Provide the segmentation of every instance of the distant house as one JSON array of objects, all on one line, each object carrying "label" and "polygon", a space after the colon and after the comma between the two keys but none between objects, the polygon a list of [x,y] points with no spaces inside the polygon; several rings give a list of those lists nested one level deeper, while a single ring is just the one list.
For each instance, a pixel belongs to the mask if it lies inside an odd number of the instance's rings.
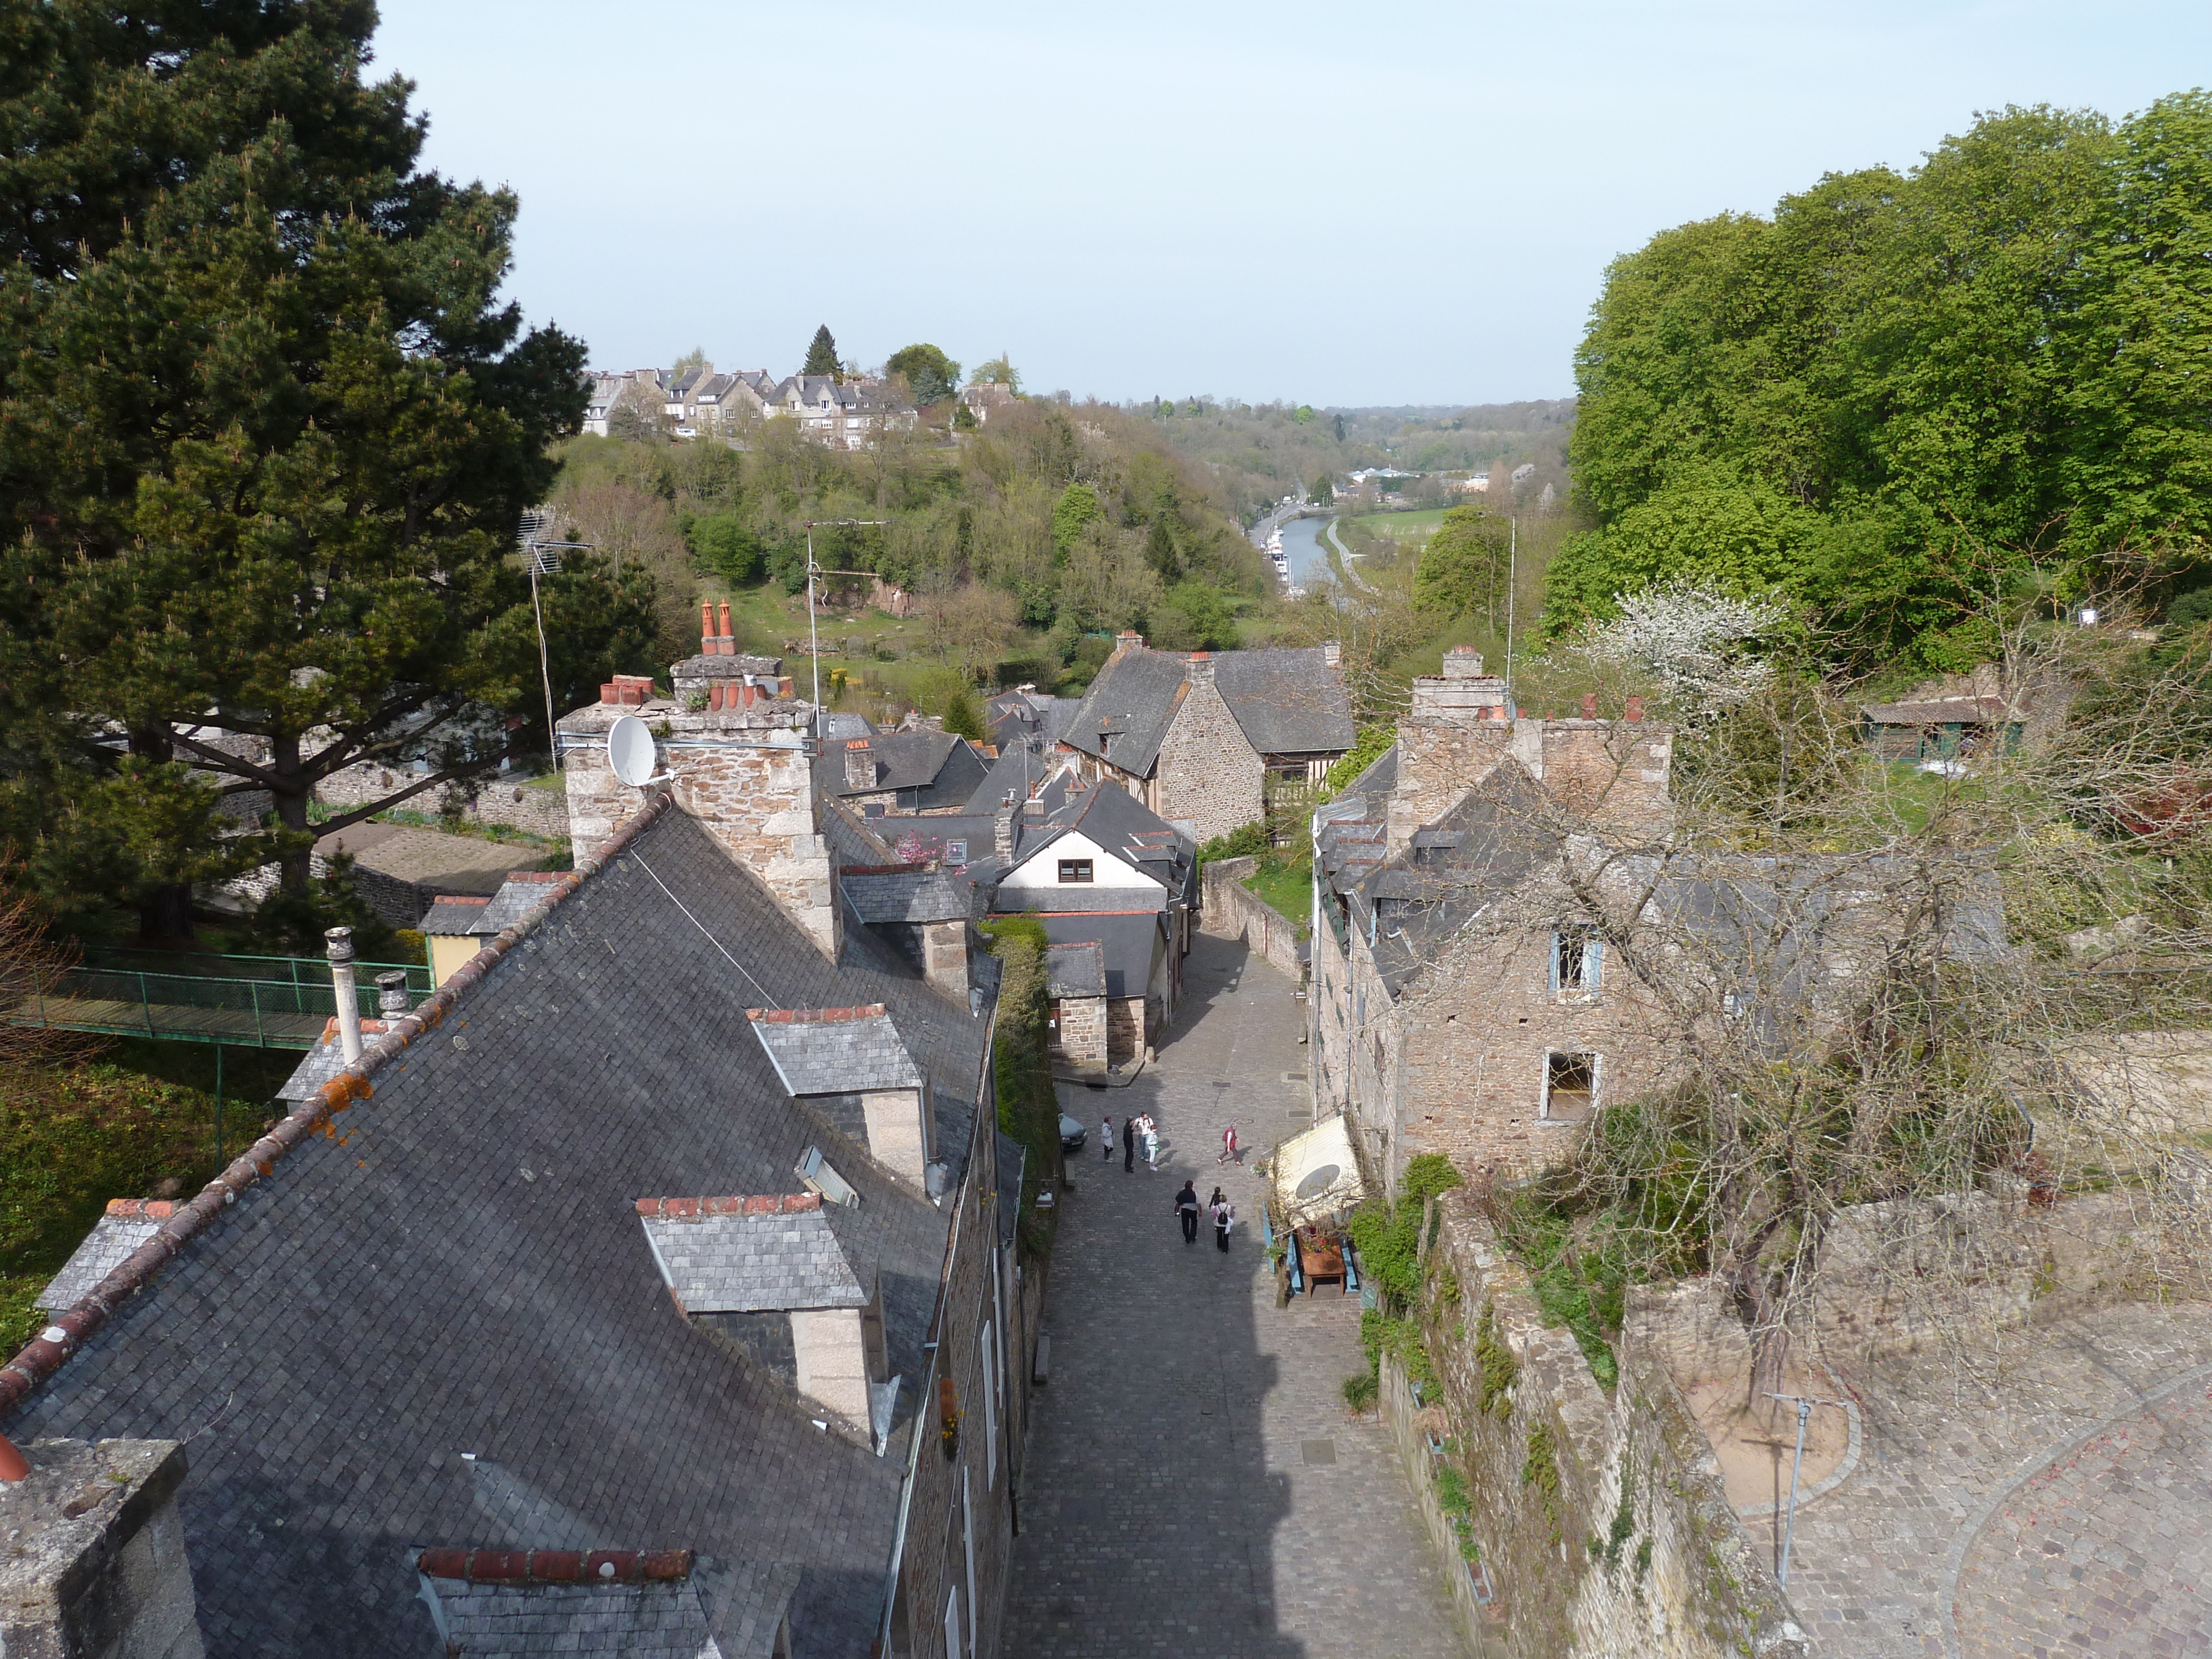
[{"label": "distant house", "polygon": [[661,416],[665,401],[661,387],[661,370],[641,369],[611,374],[595,374],[589,377],[586,412],[582,428],[585,433],[603,437],[610,435],[610,422],[617,412],[627,406],[655,422]]},{"label": "distant house", "polygon": [[816,763],[817,780],[824,792],[857,811],[879,810],[922,813],[963,809],[987,774],[988,763],[967,739],[941,731],[921,730],[878,732],[827,744]]},{"label": "distant house", "polygon": [[767,412],[794,419],[806,435],[833,447],[860,450],[872,447],[879,430],[893,428],[912,428],[917,414],[914,408],[881,383],[799,374],[780,382],[766,402]]},{"label": "distant house", "polygon": [[986,423],[994,411],[1008,407],[1018,400],[1018,396],[1011,386],[1003,383],[988,382],[969,386],[958,394],[960,402],[967,407],[979,424]]},{"label": "distant house", "polygon": [[1162,818],[1192,823],[1200,842],[1252,822],[1280,821],[1296,830],[1331,765],[1353,745],[1356,735],[1337,647],[1186,653],[1150,651],[1139,634],[1124,632],[1065,732],[1061,746],[1077,755],[1084,776],[1123,789]]},{"label": "distant house", "polygon": [[1036,914],[1054,946],[1094,945],[1098,948],[1108,1059],[1118,1066],[1155,1042],[1174,1017],[1182,993],[1182,963],[1188,947],[1198,894],[1195,844],[1123,791],[1083,779],[1073,765],[1063,765],[1032,800],[1002,802],[996,816],[996,887],[989,902],[994,912]]},{"label": "distant house", "polygon": [[1018,736],[1042,737],[1048,744],[1057,742],[1081,705],[1081,699],[1058,697],[1037,693],[1033,685],[1025,685],[989,699],[983,708],[988,743],[1003,749]]}]

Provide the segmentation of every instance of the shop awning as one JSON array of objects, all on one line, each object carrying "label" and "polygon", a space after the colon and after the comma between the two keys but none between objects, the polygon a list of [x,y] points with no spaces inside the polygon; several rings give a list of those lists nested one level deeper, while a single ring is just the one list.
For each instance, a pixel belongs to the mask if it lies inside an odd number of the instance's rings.
[{"label": "shop awning", "polygon": [[1279,1211],[1291,1225],[1298,1225],[1354,1207],[1365,1195],[1344,1117],[1334,1116],[1279,1145],[1273,1158],[1273,1172]]}]

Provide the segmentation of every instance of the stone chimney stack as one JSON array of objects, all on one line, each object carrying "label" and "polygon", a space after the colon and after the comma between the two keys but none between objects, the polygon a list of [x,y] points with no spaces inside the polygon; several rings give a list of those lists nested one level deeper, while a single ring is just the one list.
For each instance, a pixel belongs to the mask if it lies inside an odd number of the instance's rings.
[{"label": "stone chimney stack", "polygon": [[1340,641],[1330,640],[1322,642],[1321,648],[1323,653],[1325,666],[1333,671],[1340,671],[1342,653]]},{"label": "stone chimney stack", "polygon": [[841,954],[842,933],[835,865],[822,825],[812,761],[807,748],[812,708],[791,700],[787,685],[744,707],[733,677],[718,710],[708,707],[708,682],[698,675],[696,660],[671,671],[678,685],[675,701],[651,696],[649,681],[638,703],[604,702],[572,711],[558,721],[574,857],[580,864],[646,803],[647,793],[616,779],[607,762],[606,735],[617,717],[633,712],[664,731],[661,754],[672,776],[673,801],[764,884],[779,905],[834,963]]},{"label": "stone chimney stack", "polygon": [[1015,850],[1015,827],[1018,808],[1015,793],[1009,790],[994,813],[994,852],[1000,859],[1011,862]]},{"label": "stone chimney stack", "polygon": [[181,1524],[174,1500],[187,1470],[184,1446],[174,1440],[40,1440],[28,1444],[20,1476],[0,1470],[0,1534],[10,1545],[0,1559],[0,1652],[5,1655],[198,1659],[204,1650]]},{"label": "stone chimney stack", "polygon": [[1488,775],[1511,749],[1513,731],[1508,688],[1503,678],[1485,675],[1481,654],[1466,646],[1446,652],[1440,677],[1419,677],[1413,681],[1412,708],[1398,725],[1398,780],[1387,809],[1386,854],[1394,855],[1408,845],[1414,832],[1441,819]]},{"label": "stone chimney stack", "polygon": [[1191,653],[1185,661],[1184,678],[1192,687],[1211,687],[1214,684],[1215,663],[1212,656],[1205,651]]},{"label": "stone chimney stack", "polygon": [[877,763],[868,739],[863,738],[847,741],[844,753],[844,775],[846,787],[849,789],[872,788],[877,781]]},{"label": "stone chimney stack", "polygon": [[1134,630],[1124,630],[1116,635],[1115,648],[1109,660],[1117,659],[1132,653],[1146,649],[1144,635]]}]

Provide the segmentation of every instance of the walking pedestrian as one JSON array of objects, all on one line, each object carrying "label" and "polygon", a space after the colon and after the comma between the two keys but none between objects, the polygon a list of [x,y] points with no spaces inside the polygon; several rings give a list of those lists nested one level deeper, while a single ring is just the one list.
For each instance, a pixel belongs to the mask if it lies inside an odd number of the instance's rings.
[{"label": "walking pedestrian", "polygon": [[1237,1129],[1233,1122],[1225,1127],[1223,1135],[1223,1150],[1216,1163],[1242,1162],[1238,1156],[1238,1144]]},{"label": "walking pedestrian", "polygon": [[1102,1116],[1101,1134],[1102,1156],[1107,1163],[1110,1164],[1114,1151],[1114,1139],[1111,1115]]},{"label": "walking pedestrian", "polygon": [[1125,1118],[1122,1131],[1125,1173],[1133,1172],[1135,1152],[1136,1133],[1133,1119]]},{"label": "walking pedestrian", "polygon": [[1234,1206],[1217,1188],[1212,1212],[1218,1251],[1227,1253],[1230,1248],[1230,1240],[1235,1220]]},{"label": "walking pedestrian", "polygon": [[1195,1243],[1200,1206],[1193,1181],[1188,1179],[1176,1196],[1175,1206],[1187,1247]]}]

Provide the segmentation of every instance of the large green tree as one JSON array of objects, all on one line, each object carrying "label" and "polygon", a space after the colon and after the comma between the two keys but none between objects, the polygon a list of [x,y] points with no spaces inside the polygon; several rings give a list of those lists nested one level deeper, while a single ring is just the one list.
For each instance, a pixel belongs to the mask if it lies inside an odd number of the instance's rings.
[{"label": "large green tree", "polygon": [[818,326],[809,345],[800,372],[805,375],[842,377],[842,367],[834,337],[826,323]]},{"label": "large green tree", "polygon": [[902,349],[887,360],[885,367],[888,374],[904,378],[917,404],[933,404],[951,396],[959,389],[961,365],[933,344],[918,343]]},{"label": "large green tree", "polygon": [[[149,12],[13,0],[0,8],[0,822],[26,865],[138,902],[149,937],[189,933],[188,884],[243,859],[276,855],[295,896],[308,885],[309,806],[318,781],[354,762],[429,759],[388,796],[329,819],[328,830],[546,744],[529,581],[514,553],[518,516],[551,482],[548,441],[574,430],[582,412],[581,346],[495,299],[507,269],[514,198],[418,169],[422,121],[408,112],[408,83],[361,76],[375,14],[368,3],[157,6]],[[545,585],[556,698],[568,702],[642,644],[641,580],[615,585],[586,559]],[[217,847],[207,811],[217,792],[270,801],[275,830]],[[77,839],[88,811],[103,830]]]},{"label": "large green tree", "polygon": [[2111,562],[2154,546],[2185,563],[2212,533],[2212,100],[2195,92],[2167,99],[2118,127],[2095,113],[2014,107],[1985,117],[1905,175],[1882,169],[1829,178],[1780,204],[1771,219],[1731,216],[1669,230],[1613,265],[1577,359],[1581,404],[1571,447],[1577,492],[1599,525],[1553,567],[1547,620],[1555,629],[1609,609],[1612,594],[1650,580],[1692,574],[1741,590],[1776,582],[1838,628],[1863,657],[1907,654],[1933,666],[1962,666],[1988,648],[1978,602],[2008,565],[2060,564],[2071,583],[2094,585]]}]

